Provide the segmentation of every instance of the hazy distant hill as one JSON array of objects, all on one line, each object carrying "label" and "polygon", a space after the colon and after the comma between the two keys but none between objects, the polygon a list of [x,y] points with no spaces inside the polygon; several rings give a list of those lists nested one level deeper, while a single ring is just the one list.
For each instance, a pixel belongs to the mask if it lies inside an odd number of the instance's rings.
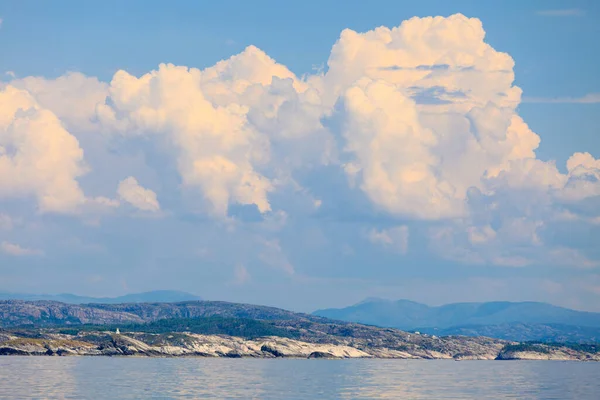
[{"label": "hazy distant hill", "polygon": [[555,340],[559,339],[577,341],[596,341],[600,339],[600,313],[582,312],[537,302],[499,302],[477,303],[457,303],[434,307],[406,300],[391,301],[380,299],[369,299],[355,305],[339,309],[326,309],[316,311],[312,314],[328,318],[407,330],[418,330],[441,335],[458,334],[474,336],[484,335],[512,340]]},{"label": "hazy distant hill", "polygon": [[[0,355],[28,355],[61,354],[173,356],[184,355],[232,357],[339,357],[371,356],[381,358],[420,358],[495,359],[499,357],[508,343],[497,339],[456,337],[444,338],[406,333],[397,329],[381,328],[331,320],[321,317],[265,306],[214,301],[192,301],[176,303],[81,304],[68,304],[51,301],[0,300]],[[63,335],[57,340],[56,333]],[[197,336],[204,335],[226,335],[222,336]]]},{"label": "hazy distant hill", "polygon": [[33,294],[11,293],[0,293],[0,300],[14,300],[37,301],[45,300],[73,304],[87,304],[91,303],[106,304],[135,303],[142,303],[163,302],[168,303],[185,301],[202,300],[199,296],[194,295],[185,292],[168,290],[153,291],[114,297],[104,297],[100,298],[81,296],[70,294],[59,294],[53,295],[43,294],[39,295]]},{"label": "hazy distant hill", "polygon": [[530,341],[584,343],[600,343],[600,328],[595,327],[555,324],[526,324],[513,322],[515,323],[510,323],[495,325],[471,325],[452,327],[443,329],[435,328],[418,328],[418,332],[442,336],[451,336],[455,335],[470,336],[483,336],[515,341]]},{"label": "hazy distant hill", "polygon": [[156,356],[263,357],[351,358],[358,357],[431,359],[442,358],[460,360],[529,359],[592,360],[600,361],[599,347],[593,345],[514,343],[483,337],[448,336],[408,333],[397,329],[376,327],[341,321],[264,306],[212,301],[191,301],[175,303],[82,304],[68,304],[50,301],[0,300],[0,355],[133,355]]},{"label": "hazy distant hill", "polygon": [[97,324],[142,323],[161,319],[184,318],[207,318],[211,317],[285,321],[296,320],[321,321],[326,319],[321,317],[297,313],[272,307],[214,301],[200,301],[136,303],[102,304],[95,303],[85,304],[69,304],[53,301],[0,300],[0,326],[8,326],[31,325],[41,326],[61,324]]}]

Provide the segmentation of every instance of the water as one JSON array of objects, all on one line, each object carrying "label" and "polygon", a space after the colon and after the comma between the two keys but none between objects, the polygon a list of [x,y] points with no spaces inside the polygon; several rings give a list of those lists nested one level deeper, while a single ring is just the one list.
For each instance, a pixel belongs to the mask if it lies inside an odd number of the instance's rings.
[{"label": "water", "polygon": [[267,399],[374,399],[378,398],[401,399],[600,399],[600,363],[545,361],[478,361],[372,360],[222,359],[189,358],[25,357],[0,357],[0,399],[27,399],[31,398],[64,399],[222,398]]}]

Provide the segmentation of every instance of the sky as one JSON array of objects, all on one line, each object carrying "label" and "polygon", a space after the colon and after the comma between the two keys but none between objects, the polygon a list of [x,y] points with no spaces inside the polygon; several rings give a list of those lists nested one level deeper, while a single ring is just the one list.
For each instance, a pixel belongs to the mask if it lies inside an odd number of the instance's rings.
[{"label": "sky", "polygon": [[160,289],[184,290],[208,299],[264,304],[302,311],[350,305],[369,297],[414,300],[432,305],[468,301],[542,301],[583,310],[600,311],[600,50],[600,3],[593,1],[504,1],[501,8],[491,2],[402,1],[222,1],[0,1],[0,291],[110,296]]}]

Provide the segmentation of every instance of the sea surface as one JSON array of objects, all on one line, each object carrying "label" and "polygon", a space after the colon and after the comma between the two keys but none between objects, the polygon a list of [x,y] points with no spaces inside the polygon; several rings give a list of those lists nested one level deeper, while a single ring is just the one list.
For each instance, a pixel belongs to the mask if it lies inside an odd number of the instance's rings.
[{"label": "sea surface", "polygon": [[168,399],[174,398],[307,399],[585,399],[600,399],[600,363],[589,362],[537,361],[480,361],[416,360],[373,360],[365,359],[343,360],[257,359],[154,358],[59,357],[0,357],[0,399],[143,399],[147,398]]}]

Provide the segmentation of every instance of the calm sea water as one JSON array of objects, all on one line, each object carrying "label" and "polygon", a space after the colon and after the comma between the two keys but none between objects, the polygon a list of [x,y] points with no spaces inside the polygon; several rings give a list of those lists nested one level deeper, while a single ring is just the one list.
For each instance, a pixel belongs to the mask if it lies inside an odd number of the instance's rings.
[{"label": "calm sea water", "polygon": [[27,399],[32,398],[55,399],[71,398],[76,399],[212,398],[275,399],[374,399],[378,398],[401,399],[600,399],[600,363],[540,361],[472,361],[376,360],[214,359],[196,358],[174,359],[163,358],[47,357],[0,357],[0,399]]}]

